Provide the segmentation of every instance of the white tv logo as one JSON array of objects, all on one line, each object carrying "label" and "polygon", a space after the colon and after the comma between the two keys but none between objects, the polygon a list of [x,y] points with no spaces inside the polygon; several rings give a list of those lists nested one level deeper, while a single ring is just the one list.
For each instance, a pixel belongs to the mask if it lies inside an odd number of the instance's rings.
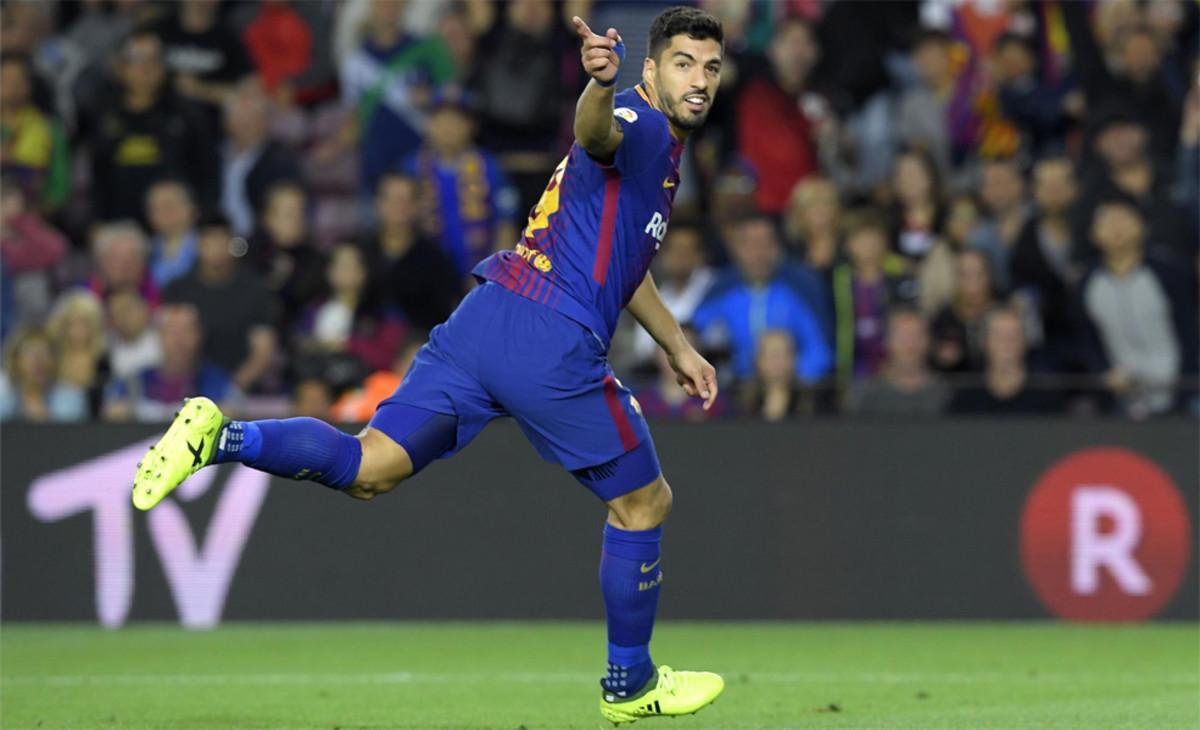
[{"label": "white tv logo", "polygon": [[[1071,588],[1076,594],[1093,595],[1099,590],[1101,568],[1107,569],[1123,592],[1130,595],[1149,595],[1154,585],[1133,554],[1142,537],[1142,516],[1137,504],[1124,490],[1108,485],[1080,485],[1071,494]],[[1108,518],[1112,526],[1111,532],[1101,532],[1101,518]]]},{"label": "white tv logo", "polygon": [[[210,628],[219,622],[231,580],[268,488],[269,476],[240,466],[235,468],[221,495],[202,544],[194,537],[181,507],[173,500],[164,501],[147,515],[149,531],[164,570],[182,625],[191,628]],[[32,515],[44,522],[54,522],[91,509],[93,516],[97,614],[102,625],[112,628],[122,626],[129,614],[135,584],[133,514],[130,492],[136,464],[152,441],[148,440],[36,479],[28,491],[27,503]],[[174,497],[187,502],[207,493],[218,471],[206,468],[177,488]]]}]

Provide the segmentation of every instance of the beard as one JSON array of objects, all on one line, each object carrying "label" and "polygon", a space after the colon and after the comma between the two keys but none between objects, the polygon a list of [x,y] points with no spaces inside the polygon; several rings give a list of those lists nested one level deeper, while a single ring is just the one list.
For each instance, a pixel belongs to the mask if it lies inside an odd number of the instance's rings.
[{"label": "beard", "polygon": [[698,113],[693,112],[687,108],[682,97],[673,97],[663,92],[660,78],[658,83],[659,97],[665,108],[664,113],[676,127],[689,131],[695,131],[703,126],[711,109],[711,98],[705,93],[706,103],[704,109]]}]

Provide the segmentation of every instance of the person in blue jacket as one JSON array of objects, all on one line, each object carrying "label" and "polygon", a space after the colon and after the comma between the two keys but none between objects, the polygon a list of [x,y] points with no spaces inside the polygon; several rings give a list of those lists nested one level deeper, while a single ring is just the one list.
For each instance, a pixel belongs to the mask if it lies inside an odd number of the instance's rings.
[{"label": "person in blue jacket", "polygon": [[797,346],[797,375],[805,383],[816,383],[830,373],[833,363],[828,324],[828,294],[825,284],[816,275],[810,276],[800,265],[785,261],[774,223],[768,216],[754,215],[739,221],[729,246],[736,268],[728,272],[693,315],[692,324],[709,344],[724,340],[731,350],[733,372],[740,379],[752,377],[758,338],[767,330],[782,329],[792,333]]}]

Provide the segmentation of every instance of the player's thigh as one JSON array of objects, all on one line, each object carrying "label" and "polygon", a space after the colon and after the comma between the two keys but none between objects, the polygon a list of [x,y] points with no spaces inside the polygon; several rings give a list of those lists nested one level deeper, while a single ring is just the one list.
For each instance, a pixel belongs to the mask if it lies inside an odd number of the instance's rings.
[{"label": "player's thigh", "polygon": [[362,491],[372,495],[388,491],[405,478],[417,473],[434,460],[456,453],[474,438],[490,420],[503,413],[477,381],[458,365],[435,329],[435,336],[418,353],[404,380],[394,393],[380,404],[360,439],[363,444],[363,461],[356,484]]},{"label": "player's thigh", "polygon": [[[662,520],[670,504],[663,505],[663,495],[667,494],[654,442],[636,400],[605,368],[591,381],[569,387],[561,380],[552,391],[534,399],[513,414],[532,444],[546,460],[560,464],[602,501],[610,503],[633,493],[658,495],[653,501],[631,496],[621,504],[631,505],[629,512],[648,512]],[[579,374],[579,370],[568,367],[564,371]]]}]

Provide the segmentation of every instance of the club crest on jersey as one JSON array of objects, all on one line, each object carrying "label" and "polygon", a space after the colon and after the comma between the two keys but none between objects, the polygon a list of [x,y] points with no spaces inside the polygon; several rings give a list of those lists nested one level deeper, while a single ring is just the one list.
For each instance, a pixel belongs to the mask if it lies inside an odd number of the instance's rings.
[{"label": "club crest on jersey", "polygon": [[653,216],[644,229],[644,233],[653,236],[660,244],[663,240],[667,231],[668,221],[660,212],[655,212]]},{"label": "club crest on jersey", "polygon": [[614,116],[618,117],[629,123],[634,123],[638,118],[637,113],[632,109],[625,107],[622,107],[614,109]]}]

